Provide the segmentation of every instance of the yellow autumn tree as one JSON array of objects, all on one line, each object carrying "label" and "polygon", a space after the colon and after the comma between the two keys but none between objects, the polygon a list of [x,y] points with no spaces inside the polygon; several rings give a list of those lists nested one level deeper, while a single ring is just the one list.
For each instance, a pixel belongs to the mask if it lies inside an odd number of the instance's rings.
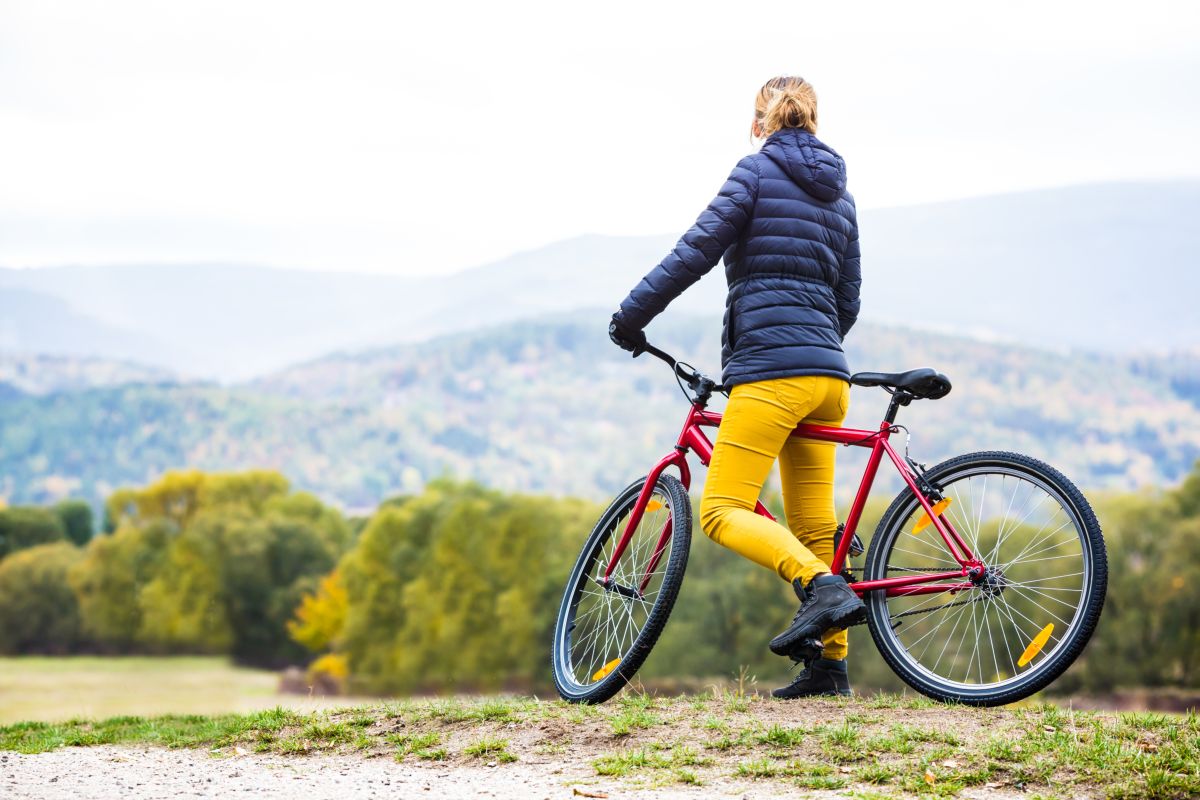
[{"label": "yellow autumn tree", "polygon": [[347,608],[347,592],[341,581],[339,572],[335,569],[321,580],[316,591],[304,595],[292,618],[287,624],[289,634],[293,640],[314,652],[320,652],[330,648],[338,641],[344,626]]}]

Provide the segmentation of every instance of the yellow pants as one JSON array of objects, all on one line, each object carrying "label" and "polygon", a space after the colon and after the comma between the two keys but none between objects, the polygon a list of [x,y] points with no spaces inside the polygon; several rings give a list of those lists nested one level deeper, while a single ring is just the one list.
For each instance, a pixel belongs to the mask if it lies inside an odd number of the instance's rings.
[{"label": "yellow pants", "polygon": [[[733,388],[717,435],[700,506],[700,524],[705,533],[716,542],[773,571],[789,582],[798,577],[806,583],[816,575],[828,571],[834,553],[833,538],[837,524],[833,500],[833,487],[836,444],[789,437],[799,421],[841,427],[848,409],[849,382],[832,376],[797,376],[740,384]],[[779,461],[787,528],[760,515],[753,510],[776,457]],[[847,635],[842,631],[826,633],[824,657],[834,659],[845,658]]]}]

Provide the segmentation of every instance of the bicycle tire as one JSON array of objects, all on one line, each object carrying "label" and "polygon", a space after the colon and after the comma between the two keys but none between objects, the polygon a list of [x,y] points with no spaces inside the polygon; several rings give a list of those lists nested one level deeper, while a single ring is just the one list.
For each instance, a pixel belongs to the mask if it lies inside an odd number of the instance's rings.
[{"label": "bicycle tire", "polygon": [[[908,685],[931,698],[978,706],[1004,705],[1030,696],[1056,680],[1080,655],[1094,631],[1103,607],[1107,584],[1107,559],[1101,528],[1086,498],[1073,483],[1060,472],[1038,459],[1011,452],[976,452],[951,458],[927,471],[926,479],[941,491],[983,474],[985,498],[988,477],[1000,474],[1002,488],[1006,477],[1024,480],[1058,502],[1067,521],[1074,526],[1082,567],[1079,589],[1053,589],[1057,592],[1078,592],[1079,599],[1065,635],[1058,639],[1049,652],[1041,652],[1048,639],[1037,645],[1035,635],[1021,657],[1035,651],[1028,663],[1036,662],[1026,673],[1016,671],[1025,667],[1018,658],[1012,676],[988,685],[971,686],[936,673],[916,659],[897,634],[900,624],[894,624],[884,591],[867,592],[868,625],[878,650],[893,671]],[[868,581],[889,576],[888,560],[910,520],[925,520],[914,493],[906,489],[893,500],[880,522],[869,549],[864,571]],[[1022,519],[1006,531],[1002,520],[993,549],[996,566],[1009,568],[1039,561],[1066,559],[1066,555],[1053,555],[1058,547],[1070,548],[1071,538],[1051,545],[1050,558],[1020,560],[1025,550],[1013,562],[1003,564],[999,548],[1025,524]],[[1028,583],[1011,582],[1002,569],[990,595],[999,598],[1012,587],[1015,599],[1027,591],[1042,594],[1061,605],[1069,605],[1058,596],[1038,590],[1048,586],[1039,580]],[[969,605],[991,601],[983,587],[977,585],[958,605]],[[998,657],[989,620],[987,631],[994,661],[1004,660]],[[984,499],[980,500],[978,538],[982,543]],[[1008,619],[1018,631],[1024,624],[1009,612]],[[982,680],[986,666],[986,658],[980,658],[979,676]],[[1021,488],[1019,483],[1008,503],[1011,509]],[[995,600],[994,607],[1008,606],[1007,600]],[[974,624],[976,611],[972,605],[970,618]],[[972,669],[968,656],[967,680]],[[953,612],[965,618],[965,609]],[[1025,546],[1041,546],[1036,540]],[[947,638],[953,638],[958,622]],[[998,666],[995,673],[999,679],[1002,670]],[[984,630],[981,622],[976,637]],[[985,609],[982,619],[990,620]]]},{"label": "bicycle tire", "polygon": [[[592,704],[604,702],[618,693],[636,673],[657,641],[674,606],[686,567],[691,538],[691,503],[686,490],[678,478],[664,474],[657,479],[653,496],[665,499],[671,524],[670,549],[654,601],[647,613],[645,622],[620,657],[616,667],[609,666],[606,674],[590,683],[583,683],[575,676],[572,635],[577,626],[576,616],[590,570],[601,556],[608,541],[625,527],[619,524],[632,509],[647,479],[645,475],[622,490],[601,515],[584,545],[568,579],[554,628],[551,661],[555,685],[560,697],[569,702]],[[619,563],[623,563],[630,557],[628,551]]]}]

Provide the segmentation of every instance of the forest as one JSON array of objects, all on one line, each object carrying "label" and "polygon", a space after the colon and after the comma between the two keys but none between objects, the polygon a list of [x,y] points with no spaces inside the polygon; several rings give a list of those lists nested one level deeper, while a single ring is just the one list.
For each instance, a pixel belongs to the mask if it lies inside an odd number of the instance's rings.
[{"label": "forest", "polygon": [[[551,631],[566,575],[602,506],[585,499],[511,493],[445,477],[429,482],[420,492],[392,497],[367,516],[348,516],[268,470],[229,473],[171,472],[145,487],[119,489],[108,496],[99,522],[84,502],[0,508],[0,654],[226,653],[239,663],[267,666],[307,665],[310,678],[356,694],[501,690],[548,693]],[[1200,470],[1198,463],[1180,486],[1169,490],[1092,494],[1109,553],[1109,594],[1097,633],[1081,659],[1051,689],[1057,692],[1104,692],[1123,687],[1200,687]],[[795,609],[790,589],[773,574],[726,552],[696,529],[684,586],[665,634],[640,675],[647,685],[684,688],[752,674],[765,682],[782,677],[787,666],[765,648],[765,642]],[[851,674],[858,687],[900,688],[861,627],[851,631]],[[871,532],[886,503],[883,497],[869,506],[861,530]],[[774,512],[782,511],[775,492],[763,498]]]}]

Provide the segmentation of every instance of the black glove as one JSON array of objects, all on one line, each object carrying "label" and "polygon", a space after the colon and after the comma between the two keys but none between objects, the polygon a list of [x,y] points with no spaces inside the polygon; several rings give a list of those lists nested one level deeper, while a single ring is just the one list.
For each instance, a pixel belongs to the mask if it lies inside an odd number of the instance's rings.
[{"label": "black glove", "polygon": [[647,341],[644,331],[632,328],[626,324],[619,310],[612,317],[608,330],[610,339],[621,348],[631,352],[635,358],[647,349]]}]

